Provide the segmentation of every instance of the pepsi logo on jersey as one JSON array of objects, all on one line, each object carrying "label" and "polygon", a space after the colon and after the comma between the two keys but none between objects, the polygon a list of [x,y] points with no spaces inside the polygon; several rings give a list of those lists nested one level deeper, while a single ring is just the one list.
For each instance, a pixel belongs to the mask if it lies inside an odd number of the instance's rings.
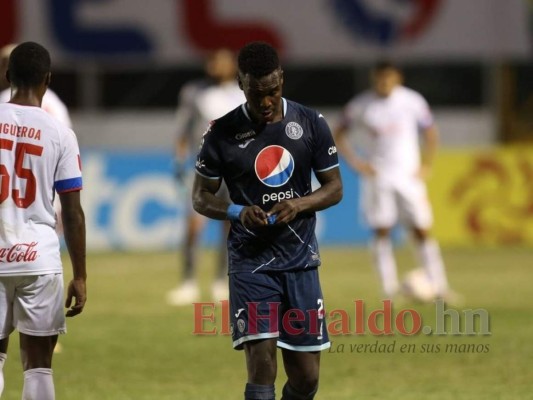
[{"label": "pepsi logo on jersey", "polygon": [[293,174],[295,168],[295,164],[292,154],[286,149],[277,145],[272,145],[266,147],[260,151],[255,160],[255,169],[256,175],[261,182],[267,186],[272,187],[280,187],[287,183]]}]

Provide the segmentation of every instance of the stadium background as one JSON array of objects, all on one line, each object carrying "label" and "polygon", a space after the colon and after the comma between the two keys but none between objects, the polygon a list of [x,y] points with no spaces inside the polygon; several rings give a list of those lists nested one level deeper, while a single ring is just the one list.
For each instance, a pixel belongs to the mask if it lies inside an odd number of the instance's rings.
[{"label": "stadium background", "polygon": [[[532,62],[533,2],[522,0],[271,0],[267,2],[230,0],[151,0],[149,8],[144,0],[83,1],[79,0],[2,0],[0,7],[0,45],[35,39],[51,50],[54,66],[52,87],[68,105],[83,154],[85,189],[82,196],[87,218],[91,294],[87,314],[71,324],[73,333],[65,338],[66,358],[56,362],[67,368],[95,352],[100,357],[130,357],[130,349],[106,346],[107,337],[96,328],[102,323],[110,336],[114,325],[121,326],[110,309],[127,299],[133,310],[126,311],[126,321],[142,332],[148,320],[155,326],[153,309],[164,306],[164,293],[174,282],[178,260],[176,250],[182,234],[183,196],[172,177],[175,109],[178,90],[188,80],[202,76],[202,61],[207,51],[222,46],[237,49],[249,39],[264,39],[280,47],[285,74],[284,96],[319,109],[333,125],[345,101],[367,86],[369,66],[380,57],[395,58],[404,69],[407,85],[423,93],[433,107],[443,142],[429,186],[435,213],[435,234],[443,246],[452,281],[479,307],[485,307],[509,327],[495,342],[503,346],[491,357],[516,357],[515,363],[508,361],[513,378],[502,378],[500,392],[488,389],[481,379],[467,398],[526,398],[533,378],[519,367],[526,365],[516,348],[532,349],[523,324],[531,321],[531,307],[523,306],[520,294],[530,293],[533,235],[533,96]],[[319,236],[330,264],[335,264],[324,285],[340,292],[331,297],[342,307],[341,294],[377,300],[377,287],[364,246],[370,234],[359,213],[357,176],[342,165],[346,196],[340,205],[320,215]],[[243,367],[239,355],[229,354],[227,338],[216,344],[190,346],[219,353],[238,364],[220,377],[238,385],[230,390],[239,394]],[[164,335],[168,341],[190,341],[190,311],[165,310],[155,315],[181,319],[182,324]],[[140,385],[129,393],[110,384],[99,396],[98,387],[86,386],[88,393],[77,398],[151,398]],[[354,263],[360,266],[353,274],[360,291],[341,284],[343,268],[351,268]],[[405,381],[394,381],[391,398],[411,398]],[[376,369],[386,368],[386,360],[364,356],[361,360],[349,359],[346,363],[366,362]],[[74,379],[98,373],[97,365],[80,363],[80,375],[62,375]],[[437,383],[432,398],[455,398],[453,389]],[[172,398],[168,392],[181,389],[178,376],[174,389],[161,382],[158,398]],[[416,368],[430,368],[435,361],[414,358],[407,360]],[[209,249],[217,235],[211,224],[204,235],[204,245]],[[185,391],[192,398],[203,398],[201,389],[191,383]],[[466,362],[485,363],[498,375],[498,362],[475,358]],[[335,398],[353,399],[358,391],[343,388]],[[212,253],[205,253],[204,280],[209,275]],[[458,388],[467,382],[455,376],[442,375]],[[144,297],[134,296],[128,285],[141,284]],[[137,374],[109,375],[132,384]],[[449,357],[445,366],[455,368],[465,360]],[[6,374],[16,380],[18,367],[12,361]],[[515,384],[522,389],[512,393],[503,391],[504,384]],[[431,376],[422,374],[423,387],[431,390]],[[63,398],[73,398],[75,391],[62,391]],[[59,387],[68,385],[58,370]],[[209,365],[207,361],[190,372],[201,371]],[[400,254],[403,265],[412,263],[407,256]],[[344,387],[354,371],[347,369]],[[231,389],[214,385],[224,394]],[[146,275],[145,263],[151,265],[150,275]],[[84,375],[84,365],[95,368]],[[100,352],[88,344],[95,340]],[[179,366],[169,361],[169,371]],[[124,283],[115,288],[110,280]],[[202,382],[190,375],[190,382]]]}]

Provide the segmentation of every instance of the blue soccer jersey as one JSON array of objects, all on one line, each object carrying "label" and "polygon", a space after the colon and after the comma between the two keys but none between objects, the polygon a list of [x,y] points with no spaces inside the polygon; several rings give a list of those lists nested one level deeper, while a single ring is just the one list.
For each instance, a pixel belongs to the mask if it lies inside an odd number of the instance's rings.
[{"label": "blue soccer jersey", "polygon": [[[279,201],[305,196],[311,193],[311,171],[320,172],[338,167],[338,159],[335,145],[329,127],[321,114],[297,103],[283,99],[283,120],[270,124],[257,124],[252,121],[244,104],[219,119],[213,121],[205,135],[196,162],[197,173],[208,179],[224,179],[234,203],[242,205],[257,205],[267,212]],[[287,224],[272,225],[251,229],[245,227],[238,221],[233,221],[228,239],[229,273],[279,271],[296,270],[320,266],[320,258],[315,233],[316,217],[314,212],[298,214],[296,218]]]}]

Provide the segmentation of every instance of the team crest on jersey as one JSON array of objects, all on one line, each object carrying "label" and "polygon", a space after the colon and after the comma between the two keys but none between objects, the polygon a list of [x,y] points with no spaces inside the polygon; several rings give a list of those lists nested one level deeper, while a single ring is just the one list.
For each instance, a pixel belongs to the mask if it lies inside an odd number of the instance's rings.
[{"label": "team crest on jersey", "polygon": [[302,137],[303,133],[303,129],[298,123],[294,122],[289,122],[286,127],[285,129],[286,135],[290,138],[294,140],[300,139]]},{"label": "team crest on jersey", "polygon": [[260,151],[255,160],[255,169],[256,175],[261,182],[267,186],[272,187],[277,187],[282,186],[290,180],[295,168],[295,164],[292,154],[286,149],[277,145],[272,145],[266,147]]}]

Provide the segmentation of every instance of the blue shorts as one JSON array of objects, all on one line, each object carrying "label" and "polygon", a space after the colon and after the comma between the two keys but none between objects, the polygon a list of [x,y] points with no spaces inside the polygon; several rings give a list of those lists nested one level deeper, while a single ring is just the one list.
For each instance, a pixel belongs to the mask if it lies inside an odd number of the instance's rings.
[{"label": "blue shorts", "polygon": [[307,352],[320,351],[330,347],[326,326],[324,304],[317,268],[296,271],[255,273],[247,272],[229,274],[231,331],[233,342],[233,347],[238,350],[242,350],[245,342],[255,340],[277,338],[277,346],[288,350]]}]

